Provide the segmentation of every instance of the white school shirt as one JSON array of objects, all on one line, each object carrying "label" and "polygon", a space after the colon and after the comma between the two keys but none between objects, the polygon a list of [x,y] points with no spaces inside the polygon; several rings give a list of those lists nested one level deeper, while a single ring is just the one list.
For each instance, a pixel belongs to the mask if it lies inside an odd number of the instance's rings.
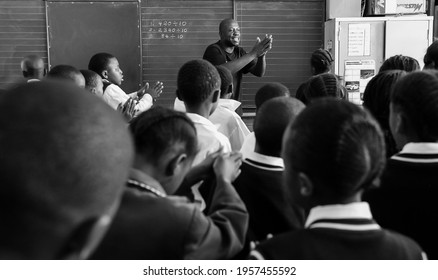
[{"label": "white school shirt", "polygon": [[193,166],[198,164],[202,162],[208,155],[213,153],[217,151],[221,148],[223,148],[223,152],[226,153],[231,152],[231,145],[227,137],[218,131],[215,125],[209,120],[197,114],[187,113],[187,115],[194,123],[197,132],[198,146],[198,152],[194,159]]},{"label": "white school shirt", "polygon": [[[130,94],[126,94],[120,87],[114,84],[111,84],[106,88],[102,97],[104,101],[114,109],[117,110],[119,104],[123,104],[130,98],[137,98],[137,93],[135,92]],[[153,104],[153,97],[149,94],[145,94],[139,101],[135,106],[136,114],[137,115],[142,112],[148,110]]]},{"label": "white school shirt", "polygon": [[245,139],[241,149],[240,151],[244,160],[246,157],[247,159],[248,155],[252,154],[255,150],[256,141],[255,134],[254,132],[251,132]]},{"label": "white school shirt", "polygon": [[235,100],[231,99],[220,99],[217,107],[213,114],[208,119],[217,127],[218,131],[225,135],[229,140],[233,151],[239,151],[243,145],[245,138],[251,133],[241,118],[235,111],[239,107],[241,103]]}]

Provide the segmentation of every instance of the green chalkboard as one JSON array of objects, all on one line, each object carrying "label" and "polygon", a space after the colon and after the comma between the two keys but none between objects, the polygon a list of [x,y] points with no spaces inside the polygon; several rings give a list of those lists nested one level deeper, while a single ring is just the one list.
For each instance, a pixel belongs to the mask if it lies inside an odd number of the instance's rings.
[{"label": "green chalkboard", "polygon": [[142,82],[141,48],[140,15],[139,1],[110,2],[46,1],[48,26],[49,63],[51,67],[61,64],[68,64],[81,69],[87,69],[88,63],[92,55],[99,52],[109,52],[117,57],[124,73],[124,81],[121,87],[127,92],[131,92],[137,90]]}]

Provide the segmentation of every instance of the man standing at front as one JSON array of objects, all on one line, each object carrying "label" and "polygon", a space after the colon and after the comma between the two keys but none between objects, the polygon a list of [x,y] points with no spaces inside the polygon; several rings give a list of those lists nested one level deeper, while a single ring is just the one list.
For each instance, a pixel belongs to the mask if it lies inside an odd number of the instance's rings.
[{"label": "man standing at front", "polygon": [[261,77],[264,75],[266,67],[266,62],[265,55],[272,47],[272,35],[267,34],[263,40],[257,38],[256,43],[251,51],[248,54],[243,48],[239,46],[240,42],[240,28],[236,20],[230,19],[225,19],[220,23],[219,30],[220,40],[217,42],[208,46],[204,54],[203,59],[207,60],[214,65],[222,65],[228,69],[233,75],[233,84],[234,86],[233,99],[240,100],[240,91],[242,75],[249,72],[256,76]]}]

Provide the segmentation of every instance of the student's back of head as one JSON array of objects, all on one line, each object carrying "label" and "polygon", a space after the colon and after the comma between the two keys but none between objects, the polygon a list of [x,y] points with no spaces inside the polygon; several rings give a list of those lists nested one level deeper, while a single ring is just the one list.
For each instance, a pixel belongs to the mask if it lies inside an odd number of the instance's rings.
[{"label": "student's back of head", "polygon": [[186,105],[198,105],[210,98],[214,94],[216,94],[216,101],[219,96],[221,84],[220,76],[216,68],[209,62],[205,60],[193,60],[184,64],[179,70],[177,80],[177,95],[183,100]]},{"label": "student's back of head", "polygon": [[[156,171],[156,178],[162,185],[168,194],[173,194],[181,182],[192,163],[197,151],[197,138],[195,126],[191,120],[183,113],[162,107],[158,106],[144,112],[133,120],[130,125],[130,129],[134,137],[134,142],[136,150],[136,164],[137,168],[142,169],[146,166],[152,166]],[[175,169],[178,164],[182,164],[185,168],[180,174],[176,174]]]},{"label": "student's back of head", "polygon": [[221,82],[221,89],[220,98],[227,98],[225,99],[231,98],[231,96],[233,92],[233,77],[231,73],[228,69],[223,66],[219,65],[220,66],[216,66],[216,68],[220,76]]},{"label": "student's back of head", "polygon": [[304,109],[305,105],[300,101],[292,97],[276,97],[265,102],[259,109],[254,122],[254,129],[256,140],[256,152],[270,156],[279,157],[280,155],[282,144],[282,138],[288,124]]},{"label": "student's back of head", "polygon": [[419,71],[408,74],[400,79],[395,85],[391,95],[391,107],[390,118],[391,130],[399,148],[402,148],[407,142],[438,142],[438,71],[434,70]]},{"label": "student's back of head", "polygon": [[46,70],[43,59],[40,56],[36,55],[29,55],[25,57],[24,57],[22,61],[21,62],[21,69],[24,77],[30,79],[36,79],[41,80],[46,74]]},{"label": "student's back of head", "polygon": [[280,83],[268,83],[264,85],[256,92],[255,97],[255,102],[256,110],[258,110],[264,102],[273,98],[277,97],[281,97],[290,96],[290,92],[288,88],[282,84]]},{"label": "student's back of head", "polygon": [[0,259],[38,259],[85,258],[105,231],[117,207],[122,189],[128,173],[133,154],[132,143],[124,122],[118,114],[95,97],[72,85],[55,82],[42,82],[21,85],[0,96],[0,146],[3,147],[0,156],[0,217],[3,228],[0,234]]},{"label": "student's back of head", "polygon": [[53,80],[66,81],[71,82],[82,88],[85,88],[85,80],[82,74],[79,70],[72,66],[68,65],[57,65],[50,70],[47,75],[47,79]]},{"label": "student's back of head", "polygon": [[314,102],[301,112],[288,129],[284,138],[282,156],[285,162],[285,172],[288,186],[292,186],[292,192],[296,202],[307,209],[319,204],[330,204],[347,203],[360,200],[360,195],[363,190],[372,186],[380,175],[385,163],[384,141],[381,129],[370,113],[353,104],[346,101],[326,98]]},{"label": "student's back of head", "polygon": [[328,72],[331,70],[331,65],[334,60],[330,52],[324,49],[317,49],[312,53],[310,61],[312,73],[314,75],[316,75]]},{"label": "student's back of head", "polygon": [[424,62],[424,69],[438,69],[438,41],[434,41],[427,49],[426,53],[423,60]]},{"label": "student's back of head", "polygon": [[418,61],[414,58],[407,56],[399,55],[395,55],[385,60],[383,64],[381,66],[379,70],[379,73],[390,70],[403,70],[407,72],[413,72],[411,71],[421,70]]},{"label": "student's back of head", "polygon": [[363,106],[370,111],[379,123],[384,132],[385,136],[387,156],[393,156],[397,151],[396,146],[392,135],[390,131],[389,123],[390,105],[390,95],[396,82],[406,74],[406,72],[401,70],[388,70],[379,73],[370,80],[365,89],[363,97]]},{"label": "student's back of head", "polygon": [[309,79],[304,89],[303,95],[299,99],[305,104],[309,104],[315,99],[323,97],[333,97],[341,99],[345,98],[345,92],[346,92],[344,88],[341,84],[337,76],[333,74],[328,73],[324,73],[312,77]]},{"label": "student's back of head", "polygon": [[80,71],[84,77],[85,81],[85,89],[98,96],[102,96],[103,94],[103,85],[102,78],[95,72],[91,70],[80,70]]}]

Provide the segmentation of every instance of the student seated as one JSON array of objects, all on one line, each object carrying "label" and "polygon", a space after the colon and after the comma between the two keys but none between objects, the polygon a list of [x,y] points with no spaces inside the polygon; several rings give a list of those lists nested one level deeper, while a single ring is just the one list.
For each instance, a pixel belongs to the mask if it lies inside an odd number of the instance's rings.
[{"label": "student seated", "polygon": [[69,65],[57,65],[50,70],[47,75],[47,79],[54,80],[71,82],[81,88],[85,88],[85,81],[84,77],[80,71],[74,67]]},{"label": "student seated", "polygon": [[324,73],[312,77],[308,80],[305,87],[303,87],[301,95],[296,97],[306,105],[310,104],[314,100],[318,98],[325,97],[333,97],[341,99],[347,99],[347,92],[345,88],[341,83],[339,79],[336,75],[328,73]]},{"label": "student seated", "polygon": [[93,258],[98,259],[227,259],[232,257],[242,248],[247,227],[248,216],[244,205],[231,184],[238,174],[238,168],[241,162],[239,154],[223,154],[203,166],[205,174],[212,170],[217,183],[209,210],[204,215],[195,204],[188,201],[185,197],[173,196],[190,170],[198,148],[195,125],[185,114],[157,106],[143,113],[133,120],[130,126],[134,139],[136,154],[133,167],[120,208],[109,231]]},{"label": "student seated", "polygon": [[99,97],[103,97],[103,83],[102,79],[96,72],[89,70],[80,70],[80,71],[84,77],[85,81],[85,89],[89,91],[93,94]]},{"label": "student seated", "polygon": [[104,88],[103,100],[116,110],[121,104],[125,104],[129,98],[133,98],[136,102],[135,109],[137,114],[150,108],[153,104],[153,100],[159,97],[162,93],[163,85],[161,82],[157,82],[153,88],[150,88],[148,83],[143,87],[137,91],[129,94],[126,94],[120,87],[123,81],[123,72],[116,57],[107,53],[98,53],[91,58],[88,65],[88,69],[93,71],[100,75],[103,80]]},{"label": "student seated", "polygon": [[[255,100],[256,113],[263,103],[273,98],[286,96],[290,97],[290,92],[287,87],[280,83],[267,83],[258,90],[255,95]],[[256,143],[254,132],[251,132],[245,139],[240,151],[242,154],[243,158],[246,158],[248,154],[251,154],[255,149],[255,141]]]},{"label": "student seated", "polygon": [[347,101],[328,98],[316,101],[303,110],[289,126],[284,135],[282,155],[285,165],[285,182],[290,188],[292,202],[300,205],[309,212],[304,229],[294,231],[278,235],[259,245],[251,255],[259,259],[423,259],[422,249],[412,240],[397,233],[382,229],[373,219],[368,203],[361,201],[362,192],[377,183],[385,163],[384,140],[383,135],[378,124],[367,111]]},{"label": "student seated", "polygon": [[386,154],[388,159],[398,151],[396,147],[395,141],[390,130],[389,124],[390,98],[390,94],[396,82],[407,73],[401,70],[387,70],[382,72],[381,72],[375,76],[368,82],[363,95],[363,106],[369,110],[379,123],[384,133],[386,146]]},{"label": "student seated", "polygon": [[[310,65],[311,75],[314,76],[321,74],[328,73],[331,71],[332,64],[334,60],[331,54],[328,50],[322,49],[316,49],[312,54],[310,58]],[[307,86],[307,81],[301,84],[298,88],[296,92],[295,97],[300,100],[304,99],[303,98],[304,90]]]},{"label": "student seated", "polygon": [[390,70],[402,70],[408,72],[412,72],[417,70],[421,70],[418,61],[414,58],[407,56],[399,55],[395,55],[385,60],[381,66],[379,70],[379,73]]},{"label": "student seated", "polygon": [[47,73],[47,69],[45,67],[43,59],[40,56],[36,55],[29,55],[25,57],[24,57],[22,61],[21,62],[21,68],[23,76],[27,79],[27,82],[30,82],[39,81],[43,79]]},{"label": "student seated", "polygon": [[268,235],[273,235],[295,229],[302,228],[304,224],[304,218],[303,214],[298,207],[294,207],[288,198],[289,193],[287,188],[283,185],[283,175],[284,167],[283,160],[280,156],[282,144],[282,138],[285,130],[289,122],[295,118],[304,108],[304,104],[295,98],[287,97],[278,97],[267,101],[260,107],[254,122],[254,129],[256,140],[256,144],[255,151],[248,154],[241,167],[241,173],[233,184],[247,207],[250,218],[247,241],[261,241],[266,239]]},{"label": "student seated", "polygon": [[210,115],[209,120],[218,127],[218,131],[224,134],[229,140],[233,151],[240,151],[246,136],[250,134],[250,132],[243,120],[235,111],[241,104],[240,102],[230,98],[233,93],[233,78],[231,72],[226,68],[222,66],[216,66],[221,79],[221,91],[218,105],[215,111]]},{"label": "student seated", "polygon": [[424,62],[424,66],[423,70],[426,69],[438,69],[438,41],[434,41],[427,49],[426,53],[423,60]]},{"label": "student seated", "polygon": [[[85,79],[85,89],[86,89],[93,94],[103,99],[103,83],[102,79],[96,72],[89,70],[79,70],[83,75]],[[128,122],[134,118],[136,112],[135,108],[136,102],[133,98],[129,98],[125,103],[120,103],[117,109],[125,118]]]},{"label": "student seated", "polygon": [[227,137],[218,131],[214,124],[208,119],[212,113],[217,109],[220,92],[221,82],[219,74],[217,70],[212,64],[205,60],[193,60],[184,64],[179,70],[177,80],[177,89],[176,93],[178,98],[184,102],[187,112],[188,117],[194,122],[197,131],[198,143],[198,150],[193,165],[197,164],[204,160],[208,155],[222,149],[223,152],[231,152],[231,144]]},{"label": "student seated", "polygon": [[[241,102],[231,99],[233,92],[233,78],[230,71],[226,68],[222,66],[216,66],[221,79],[221,90],[220,97],[217,108],[209,118],[209,119],[218,129],[218,131],[225,135],[229,139],[232,150],[236,151],[240,150],[246,137],[250,132],[246,125],[236,111],[241,106]],[[174,109],[182,112],[186,112],[184,102],[177,98],[175,98]]]},{"label": "student seated", "polygon": [[2,226],[0,233],[0,259],[85,259],[99,242],[106,230],[120,202],[123,184],[126,180],[133,157],[133,145],[125,124],[119,115],[97,98],[72,85],[44,82],[22,84],[0,96],[0,145],[2,149],[0,157],[0,211]]},{"label": "student seated", "polygon": [[430,223],[438,220],[438,212],[436,206],[436,199],[438,195],[438,125],[438,72],[434,70],[412,72],[401,78],[395,85],[391,95],[389,124],[397,146],[401,151],[389,160],[381,180],[381,187],[371,191],[364,197],[369,202],[375,219],[383,226],[402,233],[417,241],[427,254],[430,259],[438,259],[438,244],[437,240],[438,229]]}]

